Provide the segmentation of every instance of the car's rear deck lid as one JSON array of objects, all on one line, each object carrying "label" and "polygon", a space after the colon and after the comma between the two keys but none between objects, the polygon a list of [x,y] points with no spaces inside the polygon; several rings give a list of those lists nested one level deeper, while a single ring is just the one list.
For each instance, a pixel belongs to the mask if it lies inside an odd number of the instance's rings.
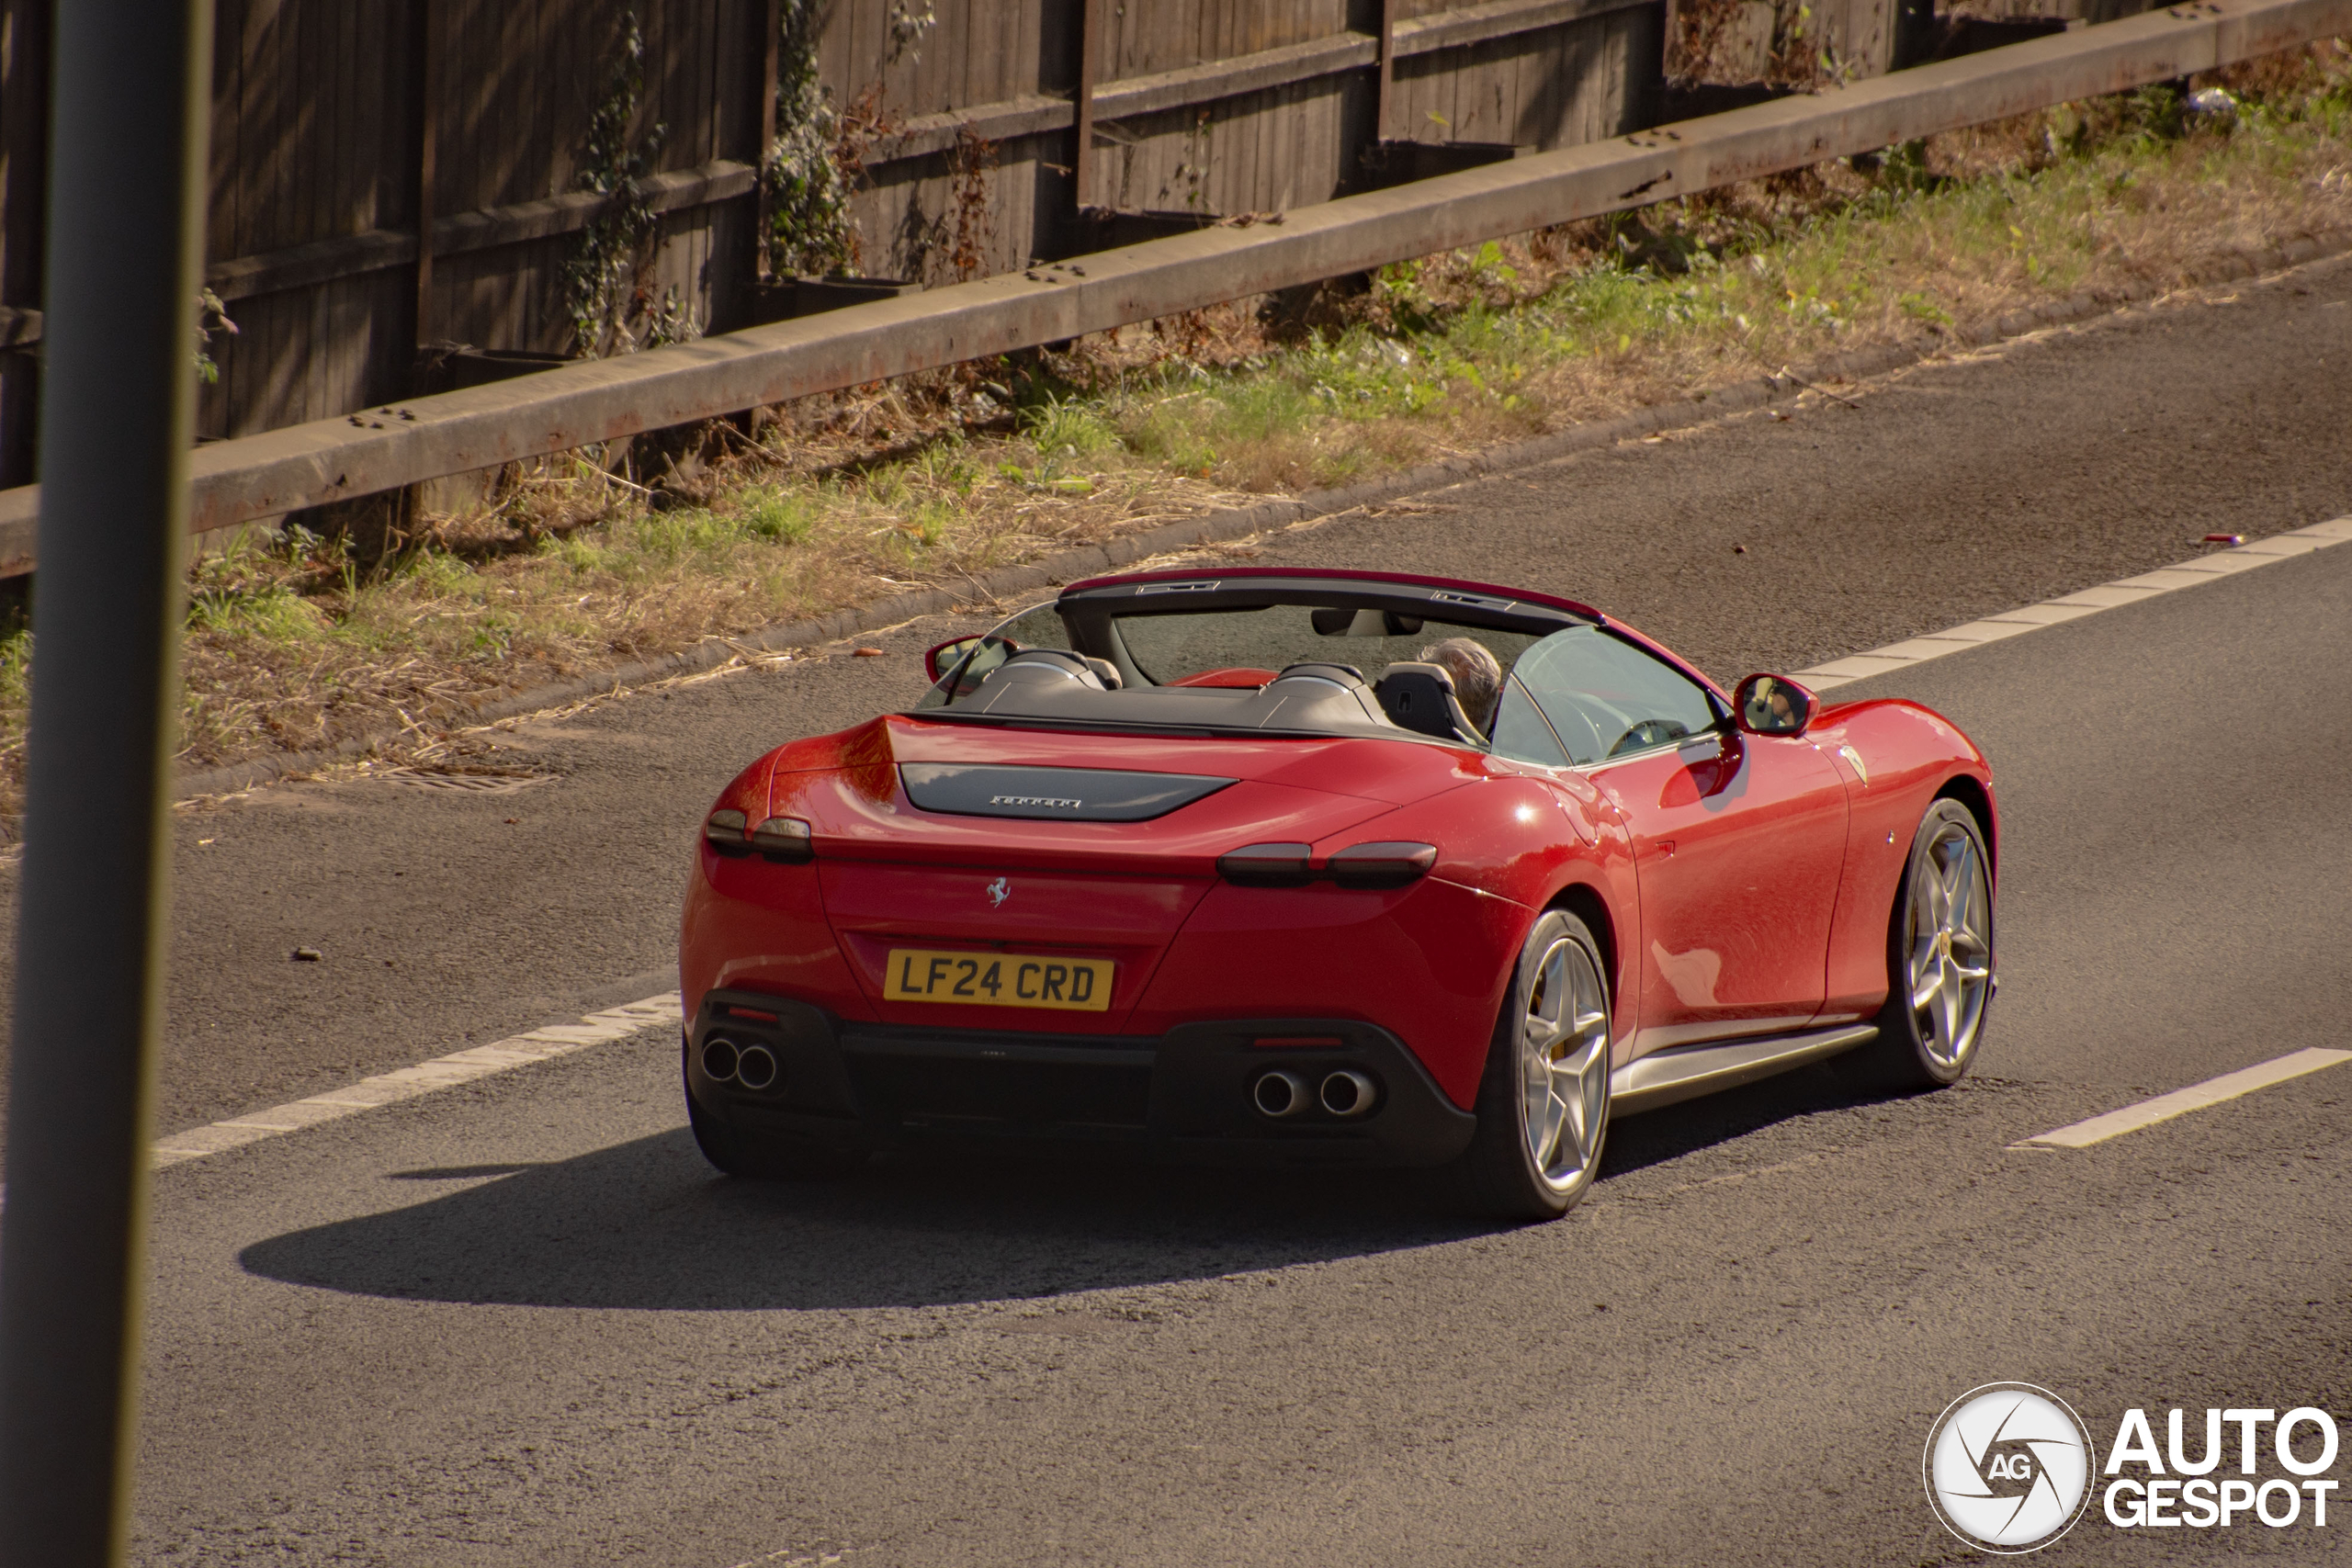
[{"label": "car's rear deck lid", "polygon": [[1158,818],[1237,783],[1232,777],[1043,766],[906,763],[899,770],[910,800],[927,812],[1036,820],[1135,822]]}]

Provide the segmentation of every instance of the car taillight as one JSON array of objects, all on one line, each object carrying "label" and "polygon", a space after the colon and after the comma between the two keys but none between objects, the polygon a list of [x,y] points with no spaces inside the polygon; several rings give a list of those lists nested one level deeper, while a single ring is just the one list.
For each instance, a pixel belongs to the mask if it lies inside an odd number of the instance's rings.
[{"label": "car taillight", "polygon": [[1437,852],[1434,845],[1407,841],[1381,841],[1357,844],[1332,853],[1319,870],[1311,863],[1311,846],[1302,843],[1267,843],[1246,846],[1219,857],[1218,869],[1225,880],[1246,886],[1296,887],[1322,878],[1349,889],[1387,889],[1404,886],[1426,874],[1433,866]]},{"label": "car taillight", "polygon": [[1426,874],[1433,866],[1437,852],[1434,845],[1407,841],[1363,842],[1334,852],[1327,861],[1327,873],[1341,888],[1377,889],[1400,887]]},{"label": "car taillight", "polygon": [[1310,880],[1311,846],[1305,843],[1276,842],[1253,844],[1230,852],[1218,859],[1218,870],[1226,880],[1246,886],[1286,887],[1303,886]]},{"label": "car taillight", "polygon": [[777,817],[766,819],[751,832],[750,846],[770,861],[788,863],[805,863],[814,858],[810,824],[799,819]]},{"label": "car taillight", "polygon": [[739,810],[722,809],[712,812],[706,821],[703,831],[704,840],[715,850],[724,855],[738,856],[749,853],[751,849],[746,814]]}]

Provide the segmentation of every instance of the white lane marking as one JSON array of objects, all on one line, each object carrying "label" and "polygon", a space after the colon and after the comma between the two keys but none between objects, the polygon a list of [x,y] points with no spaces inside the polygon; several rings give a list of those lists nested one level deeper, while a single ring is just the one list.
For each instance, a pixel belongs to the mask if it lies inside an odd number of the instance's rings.
[{"label": "white lane marking", "polygon": [[2010,1146],[2014,1148],[2052,1147],[2074,1148],[2084,1147],[2352,1059],[2352,1050],[2306,1049],[2030,1138]]},{"label": "white lane marking", "polygon": [[1795,671],[1795,678],[1818,692],[2007,637],[2133,603],[2352,540],[2352,516],[2345,516],[1947,629]]},{"label": "white lane marking", "polygon": [[153,1168],[158,1169],[571,1053],[682,1019],[680,993],[669,992],[589,1014],[573,1023],[553,1025],[365,1079],[342,1089],[175,1134],[153,1145]]}]

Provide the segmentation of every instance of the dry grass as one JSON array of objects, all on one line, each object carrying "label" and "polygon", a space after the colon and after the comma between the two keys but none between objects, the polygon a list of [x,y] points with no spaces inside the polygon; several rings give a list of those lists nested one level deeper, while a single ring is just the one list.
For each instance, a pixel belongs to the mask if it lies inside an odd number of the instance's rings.
[{"label": "dry grass", "polygon": [[[987,362],[672,434],[606,466],[577,455],[512,473],[491,502],[454,515],[368,520],[207,558],[194,570],[187,657],[186,761],[198,764],[397,731],[396,753],[446,755],[481,699],[925,584],[963,582],[989,569],[1261,496],[1321,488],[1720,387],[1834,352],[1963,329],[2052,297],[2177,283],[2218,254],[2352,225],[2352,54],[2335,43],[2223,73],[2243,106],[2235,116],[2192,115],[2168,88],[2123,95],[1592,222],[1386,269],[1366,288],[1245,302],[1082,341],[1071,353]],[[0,639],[0,818],[16,809],[29,636]]]}]

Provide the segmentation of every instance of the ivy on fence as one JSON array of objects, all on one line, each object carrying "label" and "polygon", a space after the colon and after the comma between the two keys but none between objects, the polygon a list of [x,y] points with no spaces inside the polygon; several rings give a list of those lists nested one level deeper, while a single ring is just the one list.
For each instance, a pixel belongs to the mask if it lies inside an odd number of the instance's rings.
[{"label": "ivy on fence", "polygon": [[575,186],[608,197],[597,218],[582,233],[562,272],[565,308],[572,325],[575,353],[592,358],[693,339],[701,333],[690,304],[671,286],[656,302],[652,294],[661,222],[644,182],[666,138],[666,124],[657,121],[639,134],[635,129],[643,96],[645,44],[638,15],[633,7],[622,12],[620,52],[609,74],[605,92],[593,113]]},{"label": "ivy on fence", "polygon": [[769,269],[778,275],[834,273],[852,269],[859,261],[857,237],[849,208],[857,171],[843,160],[844,121],[819,80],[818,49],[823,19],[823,0],[781,0],[775,136],[765,155],[770,197]]}]

